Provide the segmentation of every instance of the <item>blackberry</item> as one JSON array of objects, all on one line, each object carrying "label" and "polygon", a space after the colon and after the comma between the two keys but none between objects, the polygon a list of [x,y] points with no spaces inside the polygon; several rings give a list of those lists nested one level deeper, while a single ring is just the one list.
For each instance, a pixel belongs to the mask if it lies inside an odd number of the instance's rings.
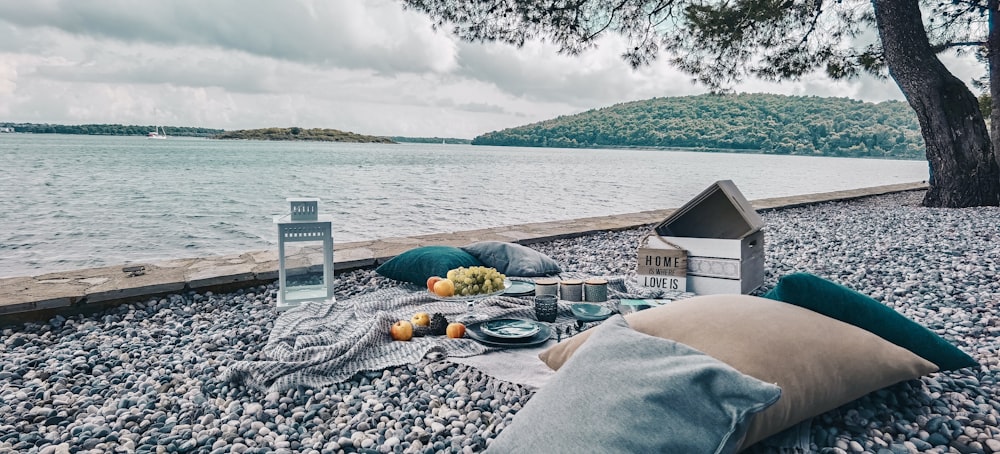
[{"label": "blackberry", "polygon": [[445,316],[439,313],[435,313],[432,317],[429,326],[429,330],[430,334],[439,335],[445,335],[448,323],[448,321]]}]

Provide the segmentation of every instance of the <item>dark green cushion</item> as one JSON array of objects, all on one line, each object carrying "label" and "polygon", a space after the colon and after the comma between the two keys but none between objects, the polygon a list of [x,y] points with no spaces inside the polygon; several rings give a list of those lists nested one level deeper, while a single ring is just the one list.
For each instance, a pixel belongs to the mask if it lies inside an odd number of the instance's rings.
[{"label": "dark green cushion", "polygon": [[409,282],[419,285],[425,285],[428,278],[432,276],[445,276],[449,270],[460,267],[482,266],[481,262],[474,256],[456,247],[448,246],[425,246],[409,250],[391,259],[378,267],[376,272],[386,277],[400,281]]},{"label": "dark green cushion", "polygon": [[930,330],[872,298],[835,283],[807,273],[796,273],[782,277],[774,288],[763,296],[770,299],[781,301],[803,307],[866,330],[923,358],[936,364],[942,371],[977,366],[977,362],[968,355]]}]

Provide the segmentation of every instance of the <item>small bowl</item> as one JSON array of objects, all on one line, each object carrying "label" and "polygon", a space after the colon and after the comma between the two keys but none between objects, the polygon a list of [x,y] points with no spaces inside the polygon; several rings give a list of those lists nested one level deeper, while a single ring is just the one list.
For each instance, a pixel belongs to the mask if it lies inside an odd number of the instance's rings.
[{"label": "small bowl", "polygon": [[612,312],[610,309],[602,305],[589,303],[575,303],[571,305],[571,311],[576,319],[588,322],[604,320],[611,316]]}]

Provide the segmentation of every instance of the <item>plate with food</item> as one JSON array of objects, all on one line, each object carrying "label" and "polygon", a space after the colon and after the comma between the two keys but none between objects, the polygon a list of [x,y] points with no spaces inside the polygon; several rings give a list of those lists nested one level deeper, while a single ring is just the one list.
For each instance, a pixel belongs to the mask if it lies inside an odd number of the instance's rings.
[{"label": "plate with food", "polygon": [[434,299],[444,301],[467,301],[501,294],[505,292],[512,286],[512,282],[494,268],[479,266],[459,267],[448,271],[446,276],[430,276],[427,281],[427,289]]},{"label": "plate with food", "polygon": [[468,312],[458,320],[465,323],[486,317],[474,309],[474,302],[493,296],[503,294],[511,285],[511,281],[494,268],[479,266],[471,267],[460,267],[448,271],[446,277],[433,276],[427,279],[427,287],[431,297],[439,301],[452,302],[465,302],[468,306]]},{"label": "plate with food", "polygon": [[511,281],[505,279],[501,284],[502,288],[485,293],[480,293],[464,295],[453,292],[440,294],[433,292],[429,295],[434,299],[440,301],[445,301],[464,302],[473,301],[493,296],[504,294],[507,289],[511,284]]}]

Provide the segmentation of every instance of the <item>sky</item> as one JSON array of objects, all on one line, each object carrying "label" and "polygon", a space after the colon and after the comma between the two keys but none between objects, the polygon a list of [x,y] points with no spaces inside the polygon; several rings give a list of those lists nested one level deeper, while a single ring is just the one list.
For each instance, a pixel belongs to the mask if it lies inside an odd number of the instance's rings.
[{"label": "sky", "polygon": [[[274,127],[332,128],[363,134],[391,136],[472,138],[484,133],[634,100],[705,93],[709,91],[661,59],[635,71],[619,58],[625,45],[615,36],[604,37],[596,48],[578,56],[559,55],[555,46],[533,41],[520,48],[494,43],[464,43],[443,30],[434,31],[428,18],[392,0],[184,0],[134,2],[123,0],[0,0],[0,122],[75,124],[128,124],[205,127],[229,130]],[[815,73],[799,80],[774,83],[749,79],[732,88],[737,92],[848,97],[873,102],[904,98],[893,81],[865,77],[850,81],[833,81]],[[952,72],[967,83],[984,69],[971,58],[948,57],[943,60]]]}]

